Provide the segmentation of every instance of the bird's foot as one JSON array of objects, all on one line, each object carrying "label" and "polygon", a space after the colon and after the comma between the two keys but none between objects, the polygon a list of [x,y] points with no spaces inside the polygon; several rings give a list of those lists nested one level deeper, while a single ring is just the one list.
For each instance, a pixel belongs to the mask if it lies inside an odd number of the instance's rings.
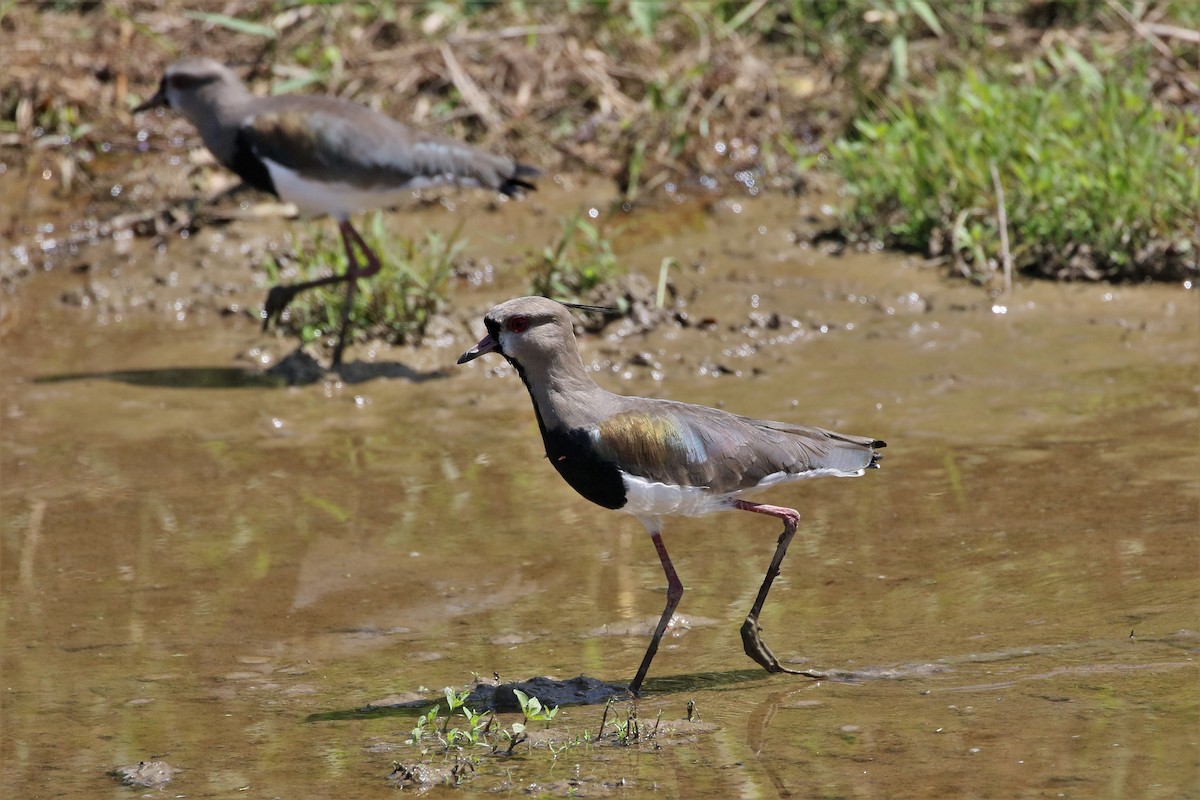
[{"label": "bird's foot", "polygon": [[270,289],[262,310],[263,323],[262,330],[266,331],[273,320],[278,320],[284,311],[297,294],[298,290],[295,286],[277,285]]},{"label": "bird's foot", "polygon": [[761,638],[761,627],[758,622],[756,615],[752,614],[747,617],[740,630],[745,652],[752,659],[770,673],[782,673],[802,675],[816,679],[820,679],[826,677],[821,673],[791,669],[782,665],[774,654]]}]

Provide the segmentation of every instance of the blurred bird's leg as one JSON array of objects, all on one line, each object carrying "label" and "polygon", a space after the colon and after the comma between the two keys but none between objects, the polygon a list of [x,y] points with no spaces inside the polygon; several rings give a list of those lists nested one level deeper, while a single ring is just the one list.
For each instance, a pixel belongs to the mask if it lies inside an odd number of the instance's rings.
[{"label": "blurred bird's leg", "polygon": [[[338,222],[347,256],[347,270],[343,277],[347,283],[345,299],[340,317],[340,327],[337,343],[333,351],[332,362],[333,367],[340,365],[347,339],[350,317],[358,279],[370,277],[378,273],[381,268],[381,262],[376,254],[347,219]],[[361,268],[354,252],[355,247],[360,251],[366,262]]]}]

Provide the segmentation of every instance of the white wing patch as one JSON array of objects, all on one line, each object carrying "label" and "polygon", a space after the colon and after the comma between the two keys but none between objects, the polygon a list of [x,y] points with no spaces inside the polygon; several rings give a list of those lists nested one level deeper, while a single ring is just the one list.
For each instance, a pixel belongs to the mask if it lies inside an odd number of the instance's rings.
[{"label": "white wing patch", "polygon": [[751,492],[778,484],[820,477],[859,477],[865,474],[865,469],[860,469],[853,471],[848,471],[832,468],[817,468],[798,473],[777,472],[765,476],[756,486],[738,493]]},{"label": "white wing patch", "polygon": [[626,503],[620,510],[639,516],[653,517],[667,515],[700,516],[729,508],[725,495],[711,495],[705,487],[680,487],[652,481],[621,472],[626,494]]},{"label": "white wing patch", "polygon": [[263,158],[279,198],[296,205],[303,216],[330,214],[342,219],[359,210],[394,207],[411,197],[412,190],[454,184],[472,186],[479,184],[468,179],[457,178],[450,174],[416,177],[411,178],[401,186],[385,189],[374,189],[358,187],[346,182],[325,182],[304,177],[297,172],[269,159]]},{"label": "white wing patch", "polygon": [[768,475],[754,487],[745,490],[723,494],[713,494],[705,487],[682,487],[651,481],[622,471],[621,474],[626,493],[626,504],[619,510],[641,517],[656,517],[668,515],[701,516],[729,509],[731,499],[779,484],[819,477],[857,477],[865,474],[863,469],[851,472],[828,468],[811,470],[799,474],[779,472]]}]

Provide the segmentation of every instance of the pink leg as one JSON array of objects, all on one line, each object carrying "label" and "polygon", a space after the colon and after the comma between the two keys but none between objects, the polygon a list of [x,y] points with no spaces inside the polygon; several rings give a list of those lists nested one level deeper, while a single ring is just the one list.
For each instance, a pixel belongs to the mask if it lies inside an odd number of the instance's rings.
[{"label": "pink leg", "polygon": [[779,538],[775,552],[751,609],[741,629],[741,636],[746,654],[769,672],[781,672],[819,678],[824,676],[817,673],[793,670],[783,666],[762,639],[758,617],[773,582],[780,572],[780,566],[790,542],[796,531],[800,516],[796,510],[784,507],[752,503],[733,498],[731,505],[735,508],[776,517],[783,521],[784,529]]},{"label": "pink leg", "polygon": [[668,582],[666,605],[636,675],[628,687],[631,694],[637,696],[664,633],[683,594],[683,586],[677,576],[661,538],[661,521],[654,518],[639,518],[650,533]]}]

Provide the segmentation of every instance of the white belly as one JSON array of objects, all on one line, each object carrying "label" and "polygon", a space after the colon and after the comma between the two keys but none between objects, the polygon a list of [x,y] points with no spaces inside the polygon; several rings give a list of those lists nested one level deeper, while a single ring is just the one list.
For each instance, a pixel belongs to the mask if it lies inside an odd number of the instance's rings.
[{"label": "white belly", "polygon": [[641,517],[655,517],[669,515],[700,516],[727,509],[729,506],[724,496],[711,494],[701,487],[680,487],[659,483],[622,473],[622,477],[626,493],[626,503],[620,510]]},{"label": "white belly", "polygon": [[409,198],[414,190],[436,186],[448,185],[456,182],[453,175],[412,178],[401,186],[385,188],[364,188],[341,182],[322,182],[302,177],[295,171],[282,166],[268,159],[264,159],[277,193],[282,200],[295,204],[302,215],[313,216],[328,214],[343,219],[355,212],[367,209],[394,207]]},{"label": "white belly", "polygon": [[670,515],[701,516],[731,508],[729,500],[779,484],[819,477],[855,477],[863,475],[863,470],[848,472],[832,469],[816,469],[797,474],[779,472],[768,475],[754,487],[741,491],[724,494],[714,494],[702,487],[683,487],[654,482],[622,472],[622,478],[626,492],[626,504],[620,510],[641,517],[656,517]]}]

